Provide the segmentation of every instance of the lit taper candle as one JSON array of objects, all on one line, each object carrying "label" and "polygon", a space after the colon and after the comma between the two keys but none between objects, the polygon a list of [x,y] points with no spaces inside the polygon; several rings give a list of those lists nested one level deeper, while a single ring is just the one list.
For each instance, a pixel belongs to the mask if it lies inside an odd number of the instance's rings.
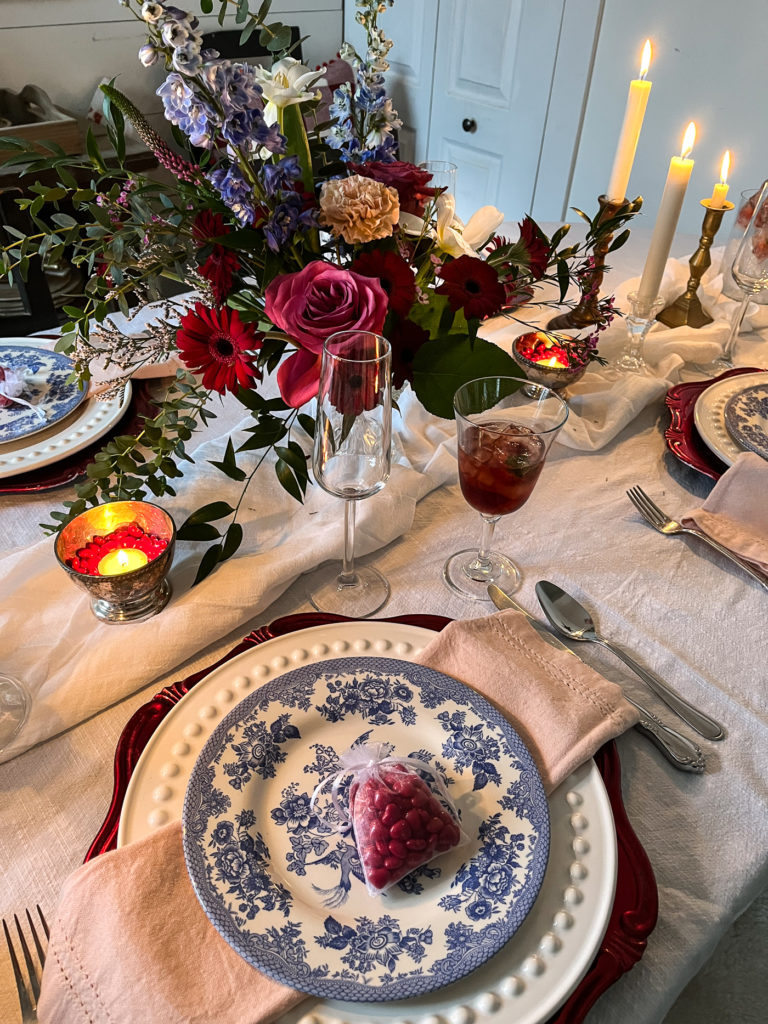
[{"label": "lit taper candle", "polygon": [[651,58],[651,41],[646,40],[643,51],[639,78],[630,82],[628,97],[622,128],[616,152],[607,195],[609,201],[618,202],[626,198],[628,184],[652,84],[646,78]]},{"label": "lit taper candle", "polygon": [[690,122],[685,133],[680,157],[672,157],[645,265],[638,290],[638,302],[650,305],[657,296],[677,226],[679,217],[694,164],[693,160],[688,158],[694,144],[696,131],[694,122]]}]

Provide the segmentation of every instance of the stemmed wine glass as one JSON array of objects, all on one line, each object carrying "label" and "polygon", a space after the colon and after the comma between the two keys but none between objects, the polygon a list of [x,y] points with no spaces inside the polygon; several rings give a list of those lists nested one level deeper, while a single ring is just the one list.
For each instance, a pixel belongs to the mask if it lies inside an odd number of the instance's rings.
[{"label": "stemmed wine glass", "polygon": [[566,421],[569,409],[564,400],[553,391],[538,384],[512,377],[487,377],[472,381],[459,388],[453,399],[457,429],[459,476],[462,492],[468,503],[480,513],[482,520],[482,537],[479,548],[464,549],[451,556],[444,565],[443,576],[449,586],[464,597],[476,600],[488,600],[487,585],[493,582],[509,594],[519,587],[521,576],[519,569],[507,556],[491,549],[495,527],[500,517],[516,511],[527,501],[538,479],[551,444]]},{"label": "stemmed wine glass", "polygon": [[709,376],[714,376],[734,367],[733,350],[750,300],[758,293],[768,288],[768,180],[763,186],[755,204],[753,212],[735,255],[731,272],[734,279],[743,293],[741,304],[734,314],[730,331],[722,356],[705,365],[697,365],[697,369]]},{"label": "stemmed wine glass", "polygon": [[2,752],[20,732],[26,721],[30,709],[31,699],[25,687],[16,679],[0,670],[0,752]]},{"label": "stemmed wine glass", "polygon": [[313,574],[308,582],[310,602],[317,610],[364,618],[376,612],[389,598],[390,588],[387,579],[373,567],[356,567],[354,558],[356,505],[359,500],[371,496],[383,488],[390,474],[392,409],[391,400],[391,349],[388,340],[374,333],[365,331],[343,331],[330,336],[324,344],[317,402],[316,426],[312,461],[315,479],[324,490],[345,500],[345,540],[341,571],[326,567]]}]

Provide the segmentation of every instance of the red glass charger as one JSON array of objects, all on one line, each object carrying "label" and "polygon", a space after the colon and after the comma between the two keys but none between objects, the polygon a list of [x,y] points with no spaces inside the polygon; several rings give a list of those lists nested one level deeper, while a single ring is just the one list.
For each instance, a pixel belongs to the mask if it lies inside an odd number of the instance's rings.
[{"label": "red glass charger", "polygon": [[682,463],[717,481],[728,468],[710,449],[704,442],[695,426],[694,415],[694,408],[698,399],[705,390],[714,384],[730,377],[748,373],[761,372],[761,368],[751,367],[737,367],[711,379],[681,383],[671,388],[667,393],[665,401],[670,413],[671,420],[670,425],[665,431],[665,436],[669,449]]},{"label": "red glass charger", "polygon": [[[641,959],[656,923],[658,911],[658,891],[650,862],[627,817],[621,791],[621,769],[616,745],[612,740],[597,752],[594,759],[606,787],[616,827],[618,856],[616,892],[606,931],[592,964],[574,992],[546,1024],[580,1024],[599,997]],[[116,847],[121,812],[130,778],[141,754],[155,731],[174,705],[212,670],[247,650],[268,640],[299,630],[352,619],[325,613],[301,613],[283,617],[253,631],[217,662],[165,688],[135,712],[123,730],[117,745],[114,766],[114,789],[108,813],[85,857],[85,862]],[[377,620],[416,626],[440,632],[451,620],[442,616],[423,615],[406,615]]]}]

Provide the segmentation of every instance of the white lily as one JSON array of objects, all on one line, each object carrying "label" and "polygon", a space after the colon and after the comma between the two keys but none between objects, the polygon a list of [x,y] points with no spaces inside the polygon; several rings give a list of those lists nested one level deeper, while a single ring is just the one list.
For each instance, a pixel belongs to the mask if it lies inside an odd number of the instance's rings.
[{"label": "white lily", "polygon": [[266,124],[273,124],[279,120],[279,111],[288,106],[312,99],[319,99],[320,95],[318,91],[310,91],[314,85],[326,84],[323,78],[326,68],[313,71],[294,58],[285,57],[273,65],[271,69],[256,66],[257,80],[267,101],[263,114]]},{"label": "white lily", "polygon": [[438,247],[443,251],[454,257],[465,255],[481,258],[477,250],[484,245],[504,220],[504,214],[492,205],[483,206],[473,214],[465,225],[455,214],[455,198],[447,193],[443,193],[436,199],[436,222],[434,228],[417,216],[401,211],[399,225],[407,234],[418,235],[424,234],[436,240]]}]

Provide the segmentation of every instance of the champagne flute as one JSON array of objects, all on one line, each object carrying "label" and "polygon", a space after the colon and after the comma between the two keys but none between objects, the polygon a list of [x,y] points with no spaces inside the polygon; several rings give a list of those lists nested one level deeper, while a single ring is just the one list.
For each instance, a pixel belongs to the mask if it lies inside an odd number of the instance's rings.
[{"label": "champagne flute", "polygon": [[31,699],[26,689],[19,680],[5,673],[0,670],[0,752],[7,748],[24,726],[30,709]]},{"label": "champagne flute", "polygon": [[512,560],[491,548],[495,527],[501,517],[517,510],[528,500],[542,470],[548,450],[568,417],[568,406],[557,393],[541,385],[512,377],[488,377],[472,381],[459,388],[453,399],[457,429],[459,479],[463,495],[469,504],[481,514],[482,536],[479,548],[464,549],[452,555],[445,563],[443,575],[449,587],[464,597],[474,600],[488,600],[487,585],[493,582],[509,594],[520,586],[521,572]]},{"label": "champagne flute", "polygon": [[729,334],[722,356],[705,365],[697,365],[697,369],[708,376],[715,376],[734,367],[733,351],[748,305],[755,295],[768,288],[768,180],[763,185],[756,202],[750,219],[735,255],[731,272],[733,278],[743,293],[742,301],[734,313]]},{"label": "champagne flute", "polygon": [[325,567],[308,580],[310,602],[317,610],[364,618],[380,609],[389,597],[389,583],[377,569],[355,566],[355,519],[357,502],[374,494],[383,488],[390,474],[392,409],[391,400],[391,346],[385,338],[369,331],[343,331],[330,336],[324,344],[317,402],[316,427],[312,459],[315,479],[324,490],[345,500],[345,527],[344,550],[341,572]]}]

